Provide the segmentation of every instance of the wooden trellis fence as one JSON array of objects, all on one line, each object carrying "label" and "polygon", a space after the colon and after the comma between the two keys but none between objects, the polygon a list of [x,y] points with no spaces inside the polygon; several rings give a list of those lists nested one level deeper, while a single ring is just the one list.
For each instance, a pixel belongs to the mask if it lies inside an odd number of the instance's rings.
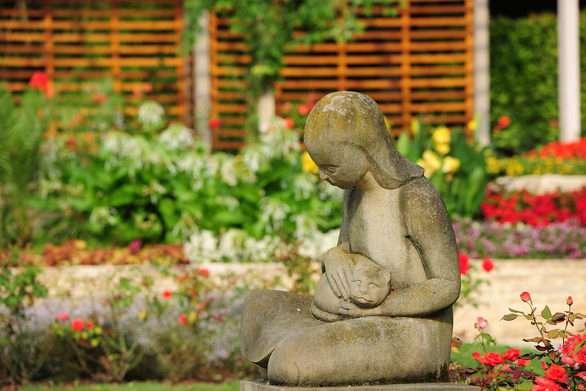
[{"label": "wooden trellis fence", "polygon": [[138,89],[152,89],[148,96],[164,105],[167,115],[185,120],[185,115],[192,112],[190,105],[190,84],[191,78],[187,78],[189,63],[180,52],[183,17],[182,0],[109,0],[105,1],[85,0],[0,0],[0,82],[17,95],[25,89],[32,74],[38,70],[46,72],[50,80],[58,81],[56,88],[59,94],[74,96],[90,82],[103,79],[112,79],[114,92],[123,94],[129,104],[127,114],[135,114],[138,100],[132,93]]},{"label": "wooden trellis fence", "polygon": [[[298,46],[291,49],[285,57],[285,66],[281,71],[282,82],[276,85],[277,111],[284,102],[302,102],[311,93],[319,97],[336,90],[353,90],[366,93],[379,102],[395,133],[408,129],[412,118],[422,118],[430,123],[464,127],[473,118],[473,0],[409,0],[396,17],[384,16],[381,8],[375,8],[371,16],[360,16],[367,29],[348,44],[331,42],[308,47]],[[238,148],[244,136],[243,126],[246,120],[246,106],[242,93],[244,68],[250,59],[240,38],[229,31],[229,20],[213,16],[210,22],[212,88],[212,114],[221,120],[222,126],[214,131],[212,138],[214,148]]]}]

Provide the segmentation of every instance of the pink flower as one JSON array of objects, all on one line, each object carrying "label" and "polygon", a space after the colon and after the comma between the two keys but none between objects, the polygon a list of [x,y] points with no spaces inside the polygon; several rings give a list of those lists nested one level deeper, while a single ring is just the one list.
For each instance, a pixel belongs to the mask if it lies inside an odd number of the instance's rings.
[{"label": "pink flower", "polygon": [[459,257],[460,271],[462,275],[466,275],[469,270],[469,256],[466,254],[459,254]]},{"label": "pink flower", "polygon": [[510,349],[506,351],[503,356],[504,359],[510,361],[514,361],[518,359],[521,353],[520,349]]},{"label": "pink flower", "polygon": [[486,257],[483,260],[482,267],[486,272],[490,272],[494,267],[494,263],[490,258]]},{"label": "pink flower", "polygon": [[172,294],[170,291],[166,290],[162,292],[162,294],[165,299],[167,299],[171,298]]},{"label": "pink flower", "polygon": [[67,313],[66,312],[62,312],[64,313],[57,314],[55,318],[59,321],[67,321],[69,318]]},{"label": "pink flower", "polygon": [[214,118],[210,118],[208,123],[210,128],[213,130],[216,130],[220,125],[220,121],[218,118],[212,117]]},{"label": "pink flower", "polygon": [[531,297],[529,293],[527,292],[522,292],[520,296],[521,300],[525,302],[527,302],[531,300]]},{"label": "pink flower", "polygon": [[482,317],[477,317],[477,327],[480,331],[488,326],[488,324],[487,320]]},{"label": "pink flower", "polygon": [[185,325],[187,321],[187,316],[184,312],[179,318],[179,322],[181,325]]},{"label": "pink flower", "polygon": [[568,296],[567,301],[567,305],[569,306],[573,305],[573,300],[571,296]]},{"label": "pink flower", "polygon": [[209,270],[204,268],[200,268],[198,271],[199,275],[200,274],[206,278],[206,279],[210,277],[210,272]]},{"label": "pink flower", "polygon": [[76,318],[72,320],[71,325],[72,329],[76,331],[82,331],[84,327],[84,322],[83,320],[79,318]]},{"label": "pink flower", "polygon": [[288,117],[284,119],[284,125],[285,129],[292,129],[294,125],[294,121],[289,117]]},{"label": "pink flower", "polygon": [[135,255],[136,254],[139,252],[142,246],[142,242],[140,240],[136,239],[132,241],[131,241],[128,246],[129,249],[131,254]]},{"label": "pink flower", "polygon": [[563,383],[567,382],[567,375],[565,369],[562,367],[552,363],[549,369],[547,369],[544,373],[546,377],[546,378]]}]

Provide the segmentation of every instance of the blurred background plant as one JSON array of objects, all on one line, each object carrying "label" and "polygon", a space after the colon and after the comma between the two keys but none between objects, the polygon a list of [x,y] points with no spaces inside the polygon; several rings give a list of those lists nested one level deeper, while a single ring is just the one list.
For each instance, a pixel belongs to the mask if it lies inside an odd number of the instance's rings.
[{"label": "blurred background plant", "polygon": [[416,119],[412,123],[413,140],[407,133],[402,133],[397,140],[397,147],[399,151],[412,161],[422,166],[425,170],[425,175],[437,189],[442,197],[450,216],[471,217],[477,217],[479,213],[479,208],[484,196],[485,189],[489,179],[487,174],[483,148],[468,138],[464,131],[457,129],[451,130],[445,126],[431,127],[423,124]]}]

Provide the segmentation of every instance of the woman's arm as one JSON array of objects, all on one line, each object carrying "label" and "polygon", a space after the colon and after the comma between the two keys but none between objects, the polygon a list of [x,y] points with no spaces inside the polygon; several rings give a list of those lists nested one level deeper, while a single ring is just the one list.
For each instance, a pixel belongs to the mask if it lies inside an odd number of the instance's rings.
[{"label": "woman's arm", "polygon": [[407,237],[416,249],[422,262],[427,275],[427,280],[412,284],[407,288],[396,291],[388,296],[383,303],[377,307],[369,309],[362,309],[355,306],[343,304],[339,314],[354,316],[367,316],[376,315],[399,316],[423,316],[448,307],[456,301],[460,292],[460,275],[457,248],[454,232],[443,202],[435,189],[427,179],[423,178],[404,185],[401,193],[400,208],[402,212],[405,231]]}]

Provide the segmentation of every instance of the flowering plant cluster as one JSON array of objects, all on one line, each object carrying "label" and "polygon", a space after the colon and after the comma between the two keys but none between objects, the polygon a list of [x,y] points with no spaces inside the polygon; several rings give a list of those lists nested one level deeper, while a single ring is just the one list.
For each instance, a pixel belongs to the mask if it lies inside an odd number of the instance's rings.
[{"label": "flowering plant cluster", "polygon": [[474,221],[470,219],[455,218],[453,224],[459,249],[474,258],[479,258],[486,256],[497,258],[544,258],[577,259],[586,257],[586,227],[582,226],[577,220],[569,220],[562,222],[555,222],[545,226],[533,226],[520,223],[514,225],[510,224],[501,224],[495,221]]},{"label": "flowering plant cluster", "polygon": [[580,190],[566,193],[555,192],[541,195],[533,195],[524,190],[507,194],[501,194],[488,189],[484,200],[481,205],[485,219],[495,220],[501,223],[509,223],[514,224],[520,222],[533,226],[546,226],[554,222],[563,222],[574,218],[582,225],[586,225],[586,188]]},{"label": "flowering plant cluster", "polygon": [[569,160],[578,159],[586,159],[586,136],[577,141],[569,142],[564,142],[558,141],[547,144],[540,148],[532,150],[522,155],[525,156],[537,156],[541,158],[547,158],[549,157],[554,158],[571,159]]},{"label": "flowering plant cluster", "polygon": [[[463,305],[471,305],[474,307],[478,307],[478,303],[474,296],[478,291],[481,286],[486,284],[489,285],[490,283],[487,279],[481,278],[475,278],[470,271],[475,271],[476,266],[469,262],[469,255],[465,253],[459,253],[459,262],[461,277],[461,291],[459,299],[454,305],[455,307]],[[481,268],[487,273],[493,270],[495,266],[494,261],[488,257],[484,257],[482,261]]]},{"label": "flowering plant cluster", "polygon": [[[484,389],[493,390],[510,389],[539,391],[584,390],[586,383],[586,334],[574,334],[568,330],[568,325],[574,325],[576,321],[586,318],[583,314],[572,312],[573,301],[571,297],[567,298],[568,311],[552,313],[548,306],[543,307],[540,320],[536,314],[537,309],[533,304],[529,292],[522,292],[520,298],[529,305],[530,311],[526,313],[518,310],[510,309],[511,313],[504,315],[502,320],[511,321],[521,317],[528,320],[538,329],[539,336],[523,340],[535,343],[536,350],[522,354],[520,349],[515,348],[499,353],[489,349],[490,345],[495,345],[496,341],[485,331],[488,323],[483,317],[478,317],[475,327],[478,331],[475,341],[482,347],[483,353],[475,350],[471,355],[478,363],[468,368],[452,363],[450,368],[452,380],[480,386]],[[460,340],[453,343],[453,350],[459,354]],[[561,337],[561,342],[556,348],[551,341]],[[550,328],[562,323],[563,328]]]},{"label": "flowering plant cluster", "polygon": [[425,174],[440,193],[450,215],[472,217],[478,214],[480,202],[483,198],[488,179],[486,173],[486,165],[483,152],[479,146],[468,140],[465,133],[459,130],[451,130],[444,126],[433,128],[421,125],[419,121],[412,122],[413,141],[407,133],[402,133],[397,140],[397,147],[400,152],[412,161],[422,166],[425,170]]}]

